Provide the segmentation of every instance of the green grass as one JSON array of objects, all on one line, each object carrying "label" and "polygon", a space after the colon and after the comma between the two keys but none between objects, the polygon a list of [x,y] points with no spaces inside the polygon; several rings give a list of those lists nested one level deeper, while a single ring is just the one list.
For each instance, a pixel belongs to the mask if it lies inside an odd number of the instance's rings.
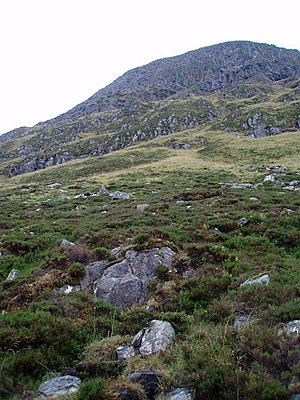
[{"label": "green grass", "polygon": [[[266,167],[281,165],[287,166],[285,181],[299,180],[299,132],[291,133],[255,140],[238,135],[196,127],[107,155],[74,161],[64,165],[13,178],[1,177],[0,197],[1,207],[0,228],[0,309],[8,313],[0,316],[0,398],[20,398],[26,391],[35,390],[48,373],[75,370],[86,382],[79,396],[101,396],[102,392],[113,393],[125,382],[128,374],[138,368],[154,368],[163,374],[165,389],[187,386],[194,387],[197,398],[218,399],[288,399],[298,390],[295,382],[299,374],[299,338],[277,335],[280,324],[299,318],[300,281],[299,276],[300,243],[299,192],[276,189],[269,183],[260,184],[269,172]],[[73,293],[67,296],[53,294],[53,288],[68,284],[77,284],[84,265],[107,257],[108,250],[119,245],[137,250],[170,245],[177,253],[175,267],[177,272],[159,268],[159,278],[151,287],[150,310],[142,306],[134,307],[122,313],[101,301],[95,302],[91,294]],[[127,341],[152,319],[170,320],[176,330],[176,339],[166,352],[148,359],[140,358],[122,363],[113,358],[113,343]],[[75,198],[80,193],[97,193],[103,184],[111,191],[124,191],[130,194],[130,199],[113,201],[107,196]],[[266,287],[239,287],[245,280],[265,273],[270,274],[271,284]],[[232,326],[235,315],[252,315],[258,320],[238,331]],[[220,182],[243,182],[259,184],[252,189],[238,190],[221,188]],[[171,137],[179,143],[191,142],[192,150],[173,150],[167,144]],[[11,283],[5,280],[12,267],[21,270],[22,276]],[[75,242],[75,249],[63,250],[58,246],[63,238]],[[144,212],[137,212],[137,204],[150,204]],[[241,228],[235,222],[245,217],[249,223]],[[62,184],[58,189],[50,189],[47,185],[56,181]],[[200,136],[206,139],[205,146],[198,146]],[[96,358],[98,367],[93,370],[91,366]]]}]

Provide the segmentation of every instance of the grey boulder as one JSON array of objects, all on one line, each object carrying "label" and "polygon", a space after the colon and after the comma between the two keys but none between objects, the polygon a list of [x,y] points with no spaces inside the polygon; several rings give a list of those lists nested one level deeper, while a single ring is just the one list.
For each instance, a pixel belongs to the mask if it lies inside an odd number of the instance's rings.
[{"label": "grey boulder", "polygon": [[63,239],[60,244],[60,248],[66,249],[75,246],[75,244],[74,243],[69,241],[65,239]]},{"label": "grey boulder", "polygon": [[270,283],[270,279],[269,275],[265,274],[258,278],[250,279],[249,279],[241,284],[240,287],[246,286],[249,285],[269,285]]},{"label": "grey boulder", "polygon": [[144,356],[150,356],[158,352],[165,351],[175,335],[175,331],[171,324],[167,321],[152,320],[147,327],[142,329],[134,338],[132,342],[133,347],[137,349],[140,354]]},{"label": "grey boulder", "polygon": [[84,277],[80,279],[80,284],[81,290],[90,292],[94,292],[94,289],[95,283],[100,276],[101,276],[108,264],[108,260],[106,260],[94,262],[85,267],[85,275]]},{"label": "grey boulder", "polygon": [[152,320],[147,327],[138,332],[136,336],[132,340],[131,344],[121,345],[116,348],[116,351],[118,360],[126,360],[134,357],[140,354],[144,356],[150,356],[158,352],[165,351],[168,346],[171,342],[175,335],[175,331],[171,324],[166,321]]},{"label": "grey boulder", "polygon": [[43,383],[39,386],[38,391],[39,396],[38,399],[49,398],[53,397],[66,395],[71,394],[77,392],[81,383],[80,379],[74,376],[69,375],[65,375],[65,376],[54,378]]}]

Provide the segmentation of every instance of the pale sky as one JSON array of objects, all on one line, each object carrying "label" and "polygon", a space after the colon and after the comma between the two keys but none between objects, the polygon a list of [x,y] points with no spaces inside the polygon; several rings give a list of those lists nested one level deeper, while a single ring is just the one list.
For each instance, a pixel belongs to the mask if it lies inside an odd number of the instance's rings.
[{"label": "pale sky", "polygon": [[1,57],[0,70],[0,134],[21,126],[32,126],[37,123],[57,116],[83,101],[130,69],[143,65],[160,58],[173,56],[202,47],[231,40],[248,40],[272,44],[282,47],[300,49],[300,33],[299,26],[300,4],[299,0],[286,0],[282,2],[274,0],[178,0],[0,0],[0,53]]}]

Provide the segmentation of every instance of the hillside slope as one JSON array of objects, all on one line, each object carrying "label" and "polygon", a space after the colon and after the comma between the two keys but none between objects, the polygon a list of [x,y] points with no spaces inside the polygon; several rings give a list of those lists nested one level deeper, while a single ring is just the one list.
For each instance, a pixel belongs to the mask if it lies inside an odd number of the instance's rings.
[{"label": "hillside slope", "polygon": [[[70,161],[66,164],[10,178],[2,176],[0,188],[1,216],[0,253],[0,357],[1,371],[0,396],[4,399],[36,398],[40,383],[54,377],[69,374],[81,379],[80,399],[86,399],[96,391],[98,399],[124,399],[126,394],[138,399],[157,398],[171,399],[171,392],[178,387],[193,391],[195,399],[224,399],[231,400],[242,399],[288,399],[299,392],[299,340],[297,323],[287,325],[299,317],[299,225],[299,154],[300,144],[298,131],[257,139],[198,126],[105,155]],[[176,335],[163,351],[145,356],[140,354],[128,359],[118,358],[116,350],[119,345],[129,345],[137,333],[153,320],[170,322]],[[139,264],[138,272],[147,268],[142,287],[148,290],[135,298],[137,280],[134,263],[130,273],[116,285],[118,275],[114,275],[113,291],[102,291],[106,276],[118,267],[119,275],[134,258]],[[141,370],[159,378],[152,393],[128,382],[129,376]],[[98,288],[95,293],[85,282],[91,272]],[[248,280],[262,277],[266,283],[240,286]],[[19,271],[19,276],[7,279],[12,268]],[[153,260],[161,259],[163,253],[164,264],[152,264]],[[66,240],[75,244],[65,248]],[[68,398],[76,400],[76,395],[68,394]],[[133,284],[128,291],[125,282]]]}]

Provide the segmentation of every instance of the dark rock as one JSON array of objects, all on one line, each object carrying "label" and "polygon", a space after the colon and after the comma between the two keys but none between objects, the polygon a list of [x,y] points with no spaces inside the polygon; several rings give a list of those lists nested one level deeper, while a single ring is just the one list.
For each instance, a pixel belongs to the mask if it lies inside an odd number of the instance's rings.
[{"label": "dark rock", "polygon": [[300,400],[300,393],[296,393],[298,394],[293,394],[291,398],[291,400]]},{"label": "dark rock", "polygon": [[119,391],[117,399],[120,400],[146,400],[146,397],[141,394],[142,393],[135,391],[137,390],[127,388],[123,388],[119,390]]},{"label": "dark rock", "polygon": [[21,274],[21,272],[15,269],[12,269],[9,273],[6,279],[9,281],[12,281],[19,277]]},{"label": "dark rock", "polygon": [[160,384],[162,377],[154,371],[150,370],[145,370],[147,371],[136,371],[129,375],[128,380],[130,382],[139,384],[144,390],[149,400],[153,400],[155,398],[159,391]]},{"label": "dark rock", "polygon": [[65,375],[65,376],[54,378],[43,383],[39,386],[38,391],[39,396],[38,399],[48,398],[52,398],[58,396],[68,395],[77,392],[81,383],[80,379],[74,376],[69,375]]}]

